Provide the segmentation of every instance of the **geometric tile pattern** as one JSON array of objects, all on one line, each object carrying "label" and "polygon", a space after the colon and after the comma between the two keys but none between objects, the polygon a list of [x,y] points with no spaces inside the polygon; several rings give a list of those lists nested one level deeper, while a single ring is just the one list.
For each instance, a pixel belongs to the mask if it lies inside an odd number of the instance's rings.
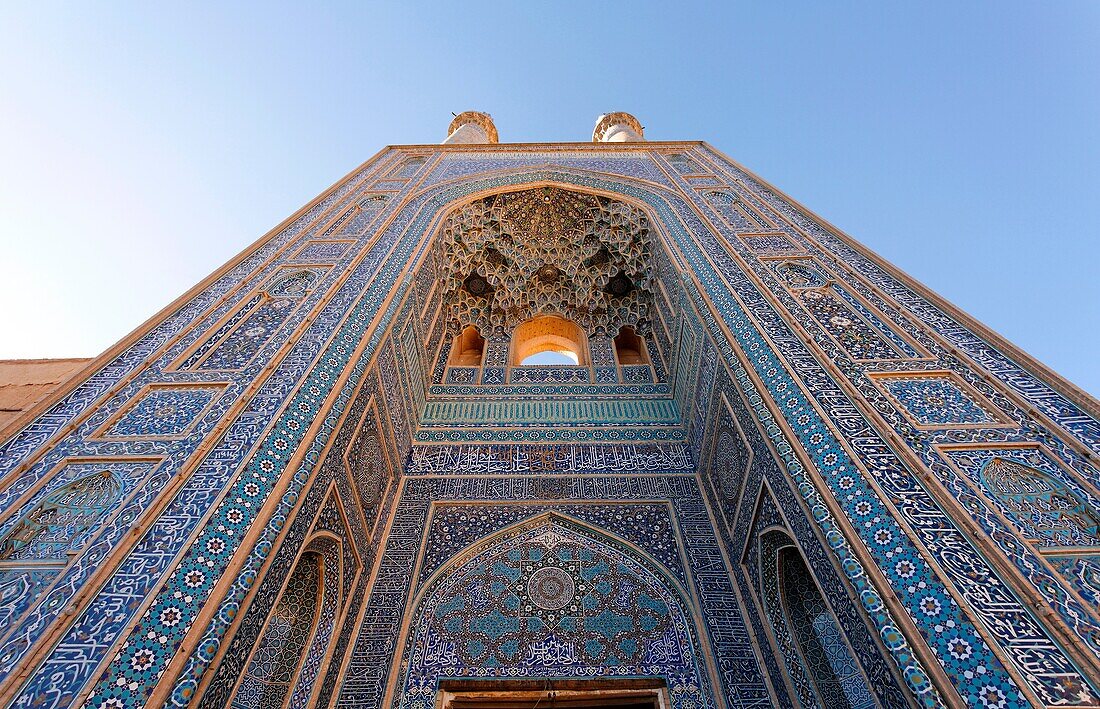
[{"label": "geometric tile pattern", "polygon": [[967,392],[954,378],[947,376],[892,376],[877,379],[881,384],[911,418],[920,425],[943,427],[963,425],[1000,424],[1003,420],[989,407]]},{"label": "geometric tile pattern", "polygon": [[343,257],[356,242],[350,241],[310,241],[293,256],[295,260],[304,261],[323,262],[337,260]]},{"label": "geometric tile pattern", "polygon": [[[481,517],[497,518],[497,509],[504,508],[504,528],[516,521],[515,506],[521,500],[531,509],[530,517],[562,506],[574,511],[586,500],[598,501],[605,509],[586,518],[593,524],[630,513],[631,505],[625,504],[606,509],[606,500],[662,500],[671,507],[680,537],[693,539],[688,571],[699,612],[695,616],[702,621],[711,644],[722,657],[739,659],[719,667],[720,691],[730,706],[757,706],[767,703],[767,692],[760,677],[744,625],[735,606],[728,604],[732,587],[693,476],[610,476],[606,470],[602,475],[569,477],[546,489],[537,478],[512,477],[408,478],[379,565],[378,576],[387,580],[371,589],[367,606],[372,609],[372,624],[359,632],[340,698],[344,706],[374,706],[379,702],[387,684],[389,660],[395,654],[394,642],[405,616],[404,607],[416,593],[415,578],[408,577],[420,553],[413,539],[420,539],[428,523],[430,510],[441,502],[454,500],[475,503],[466,508]],[[491,523],[465,526],[473,538],[463,536],[447,542],[460,550],[501,528],[495,518]],[[437,535],[455,536],[455,526],[433,526],[428,548],[435,549]],[[637,540],[645,528],[639,527],[632,537]],[[646,519],[658,519],[647,513]]]},{"label": "geometric tile pattern", "polygon": [[321,582],[321,570],[318,555],[308,552],[299,561],[290,577],[287,587],[272,612],[266,629],[232,703],[233,709],[249,709],[284,705],[296,677],[298,668],[310,637],[318,607],[319,586]]},{"label": "geometric tile pattern", "polygon": [[779,655],[785,666],[787,678],[792,684],[801,706],[828,706],[820,703],[812,676],[813,668],[802,659],[792,632],[792,620],[787,617],[777,574],[779,567],[777,553],[784,548],[789,548],[791,540],[784,532],[772,530],[758,536],[759,550],[753,549],[754,562],[749,570],[754,574],[758,591],[768,616],[769,628],[779,649]]},{"label": "geometric tile pattern", "polygon": [[875,706],[874,699],[859,668],[851,654],[831,612],[825,604],[808,569],[799,553],[792,547],[786,547],[777,553],[779,591],[787,611],[787,620],[800,650],[801,661],[806,665],[822,706],[847,706],[853,709],[868,709]]},{"label": "geometric tile pattern", "polygon": [[621,365],[622,380],[627,383],[651,383],[654,381],[653,372],[650,366],[646,365]]},{"label": "geometric tile pattern", "polygon": [[420,624],[410,634],[405,656],[411,659],[400,704],[415,709],[434,707],[437,677],[489,677],[524,676],[665,676],[674,708],[712,706],[695,659],[699,654],[692,624],[679,596],[640,562],[599,536],[551,515],[485,542],[454,560],[412,615]]},{"label": "geometric tile pattern", "polygon": [[809,289],[794,291],[795,297],[799,299],[805,308],[851,357],[858,360],[901,359],[911,355],[907,352],[899,351],[890,340],[829,288],[824,289]]},{"label": "geometric tile pattern", "polygon": [[163,437],[167,438],[183,436],[192,428],[202,414],[221,391],[221,387],[196,385],[191,386],[158,387],[150,389],[119,417],[102,435],[106,437]]},{"label": "geometric tile pattern", "polygon": [[143,680],[143,682],[147,682],[147,680]]},{"label": "geometric tile pattern", "polygon": [[296,669],[297,673],[287,707],[291,709],[306,709],[314,705],[311,700],[316,690],[315,684],[319,677],[323,663],[331,645],[336,627],[337,615],[342,605],[341,570],[341,543],[329,538],[322,538],[312,542],[303,558],[309,555],[321,556],[322,581],[321,596],[317,601],[317,621],[309,636],[309,644],[305,647],[302,662]]}]

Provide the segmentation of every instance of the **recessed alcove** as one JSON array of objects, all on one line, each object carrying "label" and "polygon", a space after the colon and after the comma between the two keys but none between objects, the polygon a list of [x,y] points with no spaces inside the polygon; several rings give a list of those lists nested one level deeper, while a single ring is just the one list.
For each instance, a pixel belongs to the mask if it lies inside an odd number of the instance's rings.
[{"label": "recessed alcove", "polygon": [[614,348],[619,364],[626,365],[648,364],[643,338],[637,335],[633,327],[623,326],[614,339]]},{"label": "recessed alcove", "polygon": [[[672,350],[671,333],[677,331],[682,314],[675,267],[640,205],[558,186],[539,185],[487,196],[455,207],[442,221],[432,249],[433,257],[416,275],[422,299],[424,372],[431,378],[423,403],[415,402],[418,441],[553,441],[677,443],[686,438],[677,402],[673,397],[667,366]],[[418,351],[410,330],[400,353],[407,357]],[[662,309],[652,307],[658,288],[674,294],[663,296]],[[668,286],[660,286],[661,278],[672,278]]]},{"label": "recessed alcove", "polygon": [[477,328],[473,326],[467,326],[456,339],[451,352],[450,365],[455,366],[480,366],[484,352],[485,340],[481,336]]}]

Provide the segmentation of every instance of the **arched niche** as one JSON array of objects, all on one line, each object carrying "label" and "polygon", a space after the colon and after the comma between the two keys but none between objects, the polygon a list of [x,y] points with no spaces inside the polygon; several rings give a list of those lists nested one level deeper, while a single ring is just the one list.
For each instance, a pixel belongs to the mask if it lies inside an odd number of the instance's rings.
[{"label": "arched niche", "polygon": [[575,520],[549,512],[483,538],[456,555],[428,580],[412,607],[414,623],[407,634],[401,664],[405,671],[393,705],[407,707],[433,707],[439,679],[505,679],[635,677],[660,677],[666,681],[671,708],[709,706],[711,688],[699,660],[698,634],[684,593],[659,564],[621,540]]},{"label": "arched niche", "polygon": [[319,606],[316,623],[306,648],[286,706],[290,709],[303,709],[314,706],[313,697],[316,686],[322,675],[329,649],[337,633],[337,623],[344,600],[342,596],[344,568],[342,553],[342,544],[336,537],[325,534],[312,540],[306,547],[307,553],[320,557],[321,576]]},{"label": "arched niche", "polygon": [[310,541],[296,563],[283,590],[275,604],[232,700],[231,709],[303,708],[310,706],[316,682],[321,675],[342,603],[341,586],[342,571],[341,544],[335,537],[325,534]]},{"label": "arched niche", "polygon": [[456,338],[451,351],[449,365],[454,366],[481,366],[485,348],[485,341],[476,327],[471,325],[464,328]]},{"label": "arched niche", "polygon": [[103,470],[79,478],[62,486],[48,494],[15,524],[0,542],[0,561],[32,560],[37,561],[66,561],[68,553],[79,546],[87,533],[122,497],[124,485],[114,472]]},{"label": "arched niche", "polygon": [[525,365],[530,357],[546,352],[554,352],[564,356],[568,361],[561,364],[588,365],[588,352],[587,337],[581,328],[573,322],[554,315],[543,315],[520,324],[513,333],[511,347],[512,354],[511,361],[513,365]]},{"label": "arched niche", "polygon": [[831,709],[859,709],[876,706],[871,690],[836,618],[827,604],[797,545],[785,531],[772,528],[759,536],[759,585],[775,642],[788,677],[802,705],[824,707]]},{"label": "arched niche", "polygon": [[298,298],[307,294],[314,286],[319,277],[318,273],[309,269],[300,269],[282,276],[269,286],[267,290],[268,294],[273,297],[292,298]]},{"label": "arched niche", "polygon": [[614,349],[619,365],[649,364],[649,360],[643,338],[638,335],[633,327],[628,325],[621,327],[614,339]]},{"label": "arched niche", "polygon": [[1066,547],[1100,547],[1100,512],[1091,508],[1088,501],[1050,474],[1015,460],[995,456],[982,467],[979,479],[985,491],[1000,503],[1003,512],[1031,539],[1037,540],[1041,546]]}]

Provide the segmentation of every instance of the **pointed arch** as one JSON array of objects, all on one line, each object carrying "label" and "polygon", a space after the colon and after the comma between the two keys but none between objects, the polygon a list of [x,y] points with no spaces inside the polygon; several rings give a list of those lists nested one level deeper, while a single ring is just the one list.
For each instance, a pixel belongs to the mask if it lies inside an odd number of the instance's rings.
[{"label": "pointed arch", "polygon": [[311,290],[320,276],[315,270],[304,268],[293,271],[280,277],[267,288],[267,293],[273,297],[297,298],[305,295]]},{"label": "pointed arch", "polygon": [[337,535],[321,533],[314,536],[305,546],[291,572],[286,585],[275,604],[232,699],[232,709],[254,709],[274,707],[309,707],[313,695],[317,678],[321,676],[331,643],[335,634],[335,624],[345,600],[342,596],[343,555],[342,544]]},{"label": "pointed arch", "polygon": [[1038,541],[1043,546],[1100,546],[1100,514],[1084,499],[1062,482],[1046,472],[1011,458],[996,456],[987,461],[980,470],[979,481],[986,492],[997,500],[1005,514],[1030,538]]},{"label": "pointed arch", "polygon": [[401,667],[405,668],[398,703],[433,699],[437,677],[480,678],[529,677],[665,676],[675,706],[711,703],[709,684],[697,658],[702,656],[690,604],[684,591],[657,561],[611,534],[556,512],[546,512],[495,532],[465,548],[429,577],[413,605],[414,624],[407,634]]},{"label": "pointed arch", "polygon": [[802,707],[821,707],[825,709],[862,709],[876,706],[873,695],[837,620],[828,605],[794,540],[784,528],[772,527],[759,534],[759,580],[766,613],[781,657]]},{"label": "pointed arch", "polygon": [[49,493],[17,522],[0,542],[0,560],[64,560],[67,553],[76,549],[87,533],[121,499],[125,485],[114,471],[102,470],[78,478]]},{"label": "pointed arch", "polygon": [[347,572],[343,554],[343,544],[337,536],[329,533],[320,533],[307,543],[305,552],[319,555],[321,559],[321,574],[319,606],[317,614],[317,621],[303,655],[303,659],[294,682],[287,705],[288,709],[297,709],[311,706],[316,681],[323,676],[325,661],[336,634],[336,625],[342,608],[347,599],[343,597],[343,575]]},{"label": "pointed arch", "polygon": [[807,260],[784,260],[776,266],[775,271],[788,287],[793,289],[812,288],[819,288],[826,285],[827,279]]}]

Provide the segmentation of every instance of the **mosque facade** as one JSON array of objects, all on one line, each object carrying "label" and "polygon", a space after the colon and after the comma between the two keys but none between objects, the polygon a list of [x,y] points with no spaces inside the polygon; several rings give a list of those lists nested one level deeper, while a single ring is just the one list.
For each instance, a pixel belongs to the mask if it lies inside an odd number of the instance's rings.
[{"label": "mosque facade", "polygon": [[601,115],[589,143],[505,144],[488,114],[457,115],[443,144],[388,146],[98,358],[58,365],[36,380],[17,366],[22,401],[0,425],[0,707],[380,707],[457,709],[521,707],[803,707],[1100,707],[1100,403],[711,146],[699,141],[647,142],[642,125],[626,112]]}]

